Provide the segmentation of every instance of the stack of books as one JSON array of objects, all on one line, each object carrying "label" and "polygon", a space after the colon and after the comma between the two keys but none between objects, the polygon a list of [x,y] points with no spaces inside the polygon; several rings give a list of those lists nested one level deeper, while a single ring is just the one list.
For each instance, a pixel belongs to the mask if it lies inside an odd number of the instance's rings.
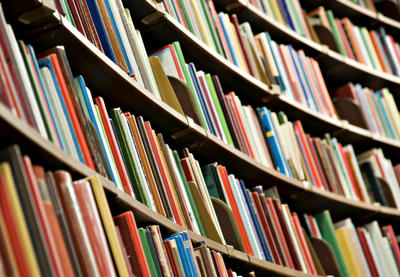
[{"label": "stack of books", "polygon": [[163,238],[158,225],[152,225],[138,228],[133,213],[129,211],[112,216],[106,195],[98,177],[89,177],[75,182],[67,171],[59,170],[53,172],[47,171],[41,166],[33,165],[28,156],[22,156],[18,146],[14,145],[0,152],[0,188],[2,200],[0,202],[0,239],[2,247],[0,252],[2,264],[1,273],[5,276],[154,276],[215,276],[217,272],[226,276],[235,276],[232,270],[226,268],[222,254],[208,248],[201,242],[193,245],[186,231]]},{"label": "stack of books", "polygon": [[[368,88],[364,88],[359,84],[347,83],[332,93],[333,101],[335,107],[341,119],[345,119],[350,123],[356,126],[369,130],[373,133],[378,135],[396,140],[400,140],[400,128],[399,124],[400,120],[399,113],[396,103],[392,94],[388,88],[384,88],[380,90],[374,91]],[[351,106],[355,110],[349,110]]]}]

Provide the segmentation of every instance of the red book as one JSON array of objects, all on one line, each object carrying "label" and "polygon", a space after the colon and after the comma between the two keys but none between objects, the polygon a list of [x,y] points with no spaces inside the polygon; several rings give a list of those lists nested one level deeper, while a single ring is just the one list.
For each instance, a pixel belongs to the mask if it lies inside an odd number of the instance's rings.
[{"label": "red book", "polygon": [[4,177],[3,175],[0,175],[0,205],[1,215],[6,223],[7,230],[14,253],[20,276],[31,276],[28,264],[25,255],[25,253],[16,220],[13,211],[12,205],[9,196]]},{"label": "red book", "polygon": [[244,45],[243,39],[239,28],[239,22],[236,14],[232,14],[230,17],[231,21],[232,22],[236,32],[243,54],[244,57],[250,74],[255,77],[248,54]]},{"label": "red book", "polygon": [[318,174],[317,169],[313,160],[312,157],[311,151],[306,140],[305,134],[302,125],[300,121],[297,120],[293,123],[295,123],[295,127],[298,131],[300,140],[303,146],[306,157],[305,162],[308,162],[309,166],[311,170],[311,173],[313,176],[317,187],[321,189],[323,186]]},{"label": "red book", "polygon": [[285,45],[279,45],[278,47],[285,69],[287,73],[292,90],[293,93],[297,102],[301,103],[305,103],[305,99],[301,96],[303,96],[301,90],[298,86],[299,84],[298,80],[294,79],[296,78],[295,68],[294,70],[293,65],[291,59],[286,54],[286,50],[287,50]]},{"label": "red book", "polygon": [[144,124],[151,146],[162,179],[170,204],[176,223],[182,226],[185,226],[177,202],[172,186],[169,181],[166,170],[162,161],[161,154],[158,149],[156,140],[153,133],[150,123],[147,120]]},{"label": "red book", "polygon": [[39,166],[33,166],[33,168],[38,185],[39,184],[43,202],[44,207],[50,226],[62,264],[63,270],[66,276],[73,276],[74,272],[73,268],[67,248],[57,216],[55,208],[52,202],[51,203],[50,193],[47,188],[45,172],[43,167]]},{"label": "red book", "polygon": [[297,233],[298,237],[300,241],[301,246],[303,249],[304,254],[312,274],[315,275],[317,275],[317,271],[314,264],[312,257],[305,238],[303,232],[299,219],[296,213],[294,211],[292,214],[293,223],[294,223],[295,230]]},{"label": "red book", "polygon": [[372,255],[371,250],[368,245],[365,234],[363,229],[359,227],[356,228],[356,229],[359,240],[362,248],[372,277],[378,277],[380,276],[378,272]]},{"label": "red book", "polygon": [[378,39],[377,35],[375,31],[369,31],[369,34],[374,48],[382,68],[384,72],[388,73],[389,71],[385,62],[385,57],[383,56],[385,53],[380,51]]},{"label": "red book", "polygon": [[167,240],[163,242],[168,258],[174,276],[179,276],[178,266],[176,262],[170,240]]},{"label": "red book", "polygon": [[239,231],[241,235],[246,253],[250,255],[254,255],[253,251],[250,244],[247,233],[244,226],[242,219],[240,215],[239,209],[235,200],[233,192],[229,182],[228,177],[226,170],[223,166],[218,166],[218,171],[220,176],[222,180],[223,185],[227,194],[231,208],[238,225]]},{"label": "red book", "polygon": [[174,47],[172,44],[170,44],[163,47],[158,50],[151,53],[149,54],[151,55],[155,53],[164,52],[162,51],[167,51],[168,48],[170,52],[174,61],[175,67],[178,73],[179,77],[182,81],[185,81],[185,78],[180,64]]},{"label": "red book", "polygon": [[295,266],[287,244],[287,240],[286,239],[277,213],[275,207],[271,198],[265,198],[266,203],[271,213],[272,218],[274,227],[276,230],[279,237],[280,244],[283,250],[286,259],[288,263],[288,267],[295,269]]},{"label": "red book", "polygon": [[133,212],[129,211],[114,217],[114,223],[118,226],[121,233],[121,236],[127,251],[130,263],[133,270],[136,275],[146,277],[151,277],[150,271],[147,262],[137,228]]},{"label": "red book", "polygon": [[98,107],[102,123],[103,123],[104,129],[108,139],[113,157],[115,161],[116,166],[121,179],[122,184],[124,188],[124,191],[132,197],[134,197],[133,191],[131,185],[120,151],[114,134],[106,108],[104,101],[102,97],[98,97],[94,99],[96,104]]},{"label": "red book", "polygon": [[396,238],[395,234],[393,230],[392,225],[388,225],[381,228],[383,233],[388,239],[393,251],[398,268],[400,269],[400,250],[399,245]]},{"label": "red book", "polygon": [[1,71],[0,78],[0,96],[2,103],[8,107],[18,118],[22,119],[22,115],[16,100],[14,90],[13,92],[14,86],[13,88],[12,80],[9,78],[11,74],[8,69],[6,60],[5,59],[4,54],[0,49],[0,73]]},{"label": "red book", "polygon": [[87,35],[85,32],[85,31],[81,18],[78,8],[79,3],[75,3],[78,1],[72,0],[67,0],[67,3],[74,21],[75,23],[76,28],[84,35],[87,37]]},{"label": "red book", "polygon": [[357,200],[360,200],[360,194],[358,190],[356,182],[349,164],[345,154],[344,153],[341,143],[338,143],[338,147],[341,155],[344,162],[345,167],[347,172],[350,179],[351,184],[353,189],[353,191]]},{"label": "red book", "polygon": [[116,226],[115,224],[115,228],[118,240],[120,244],[122,252],[123,252],[124,260],[127,266],[129,276],[134,276],[133,270],[129,260],[127,251],[124,243],[122,237],[119,226]]},{"label": "red book", "polygon": [[256,207],[259,214],[262,227],[266,235],[266,236],[268,243],[274,262],[279,265],[284,265],[280,258],[279,254],[278,253],[277,246],[274,241],[270,227],[269,225],[268,227],[267,217],[265,213],[261,203],[260,196],[257,192],[252,192],[253,197],[255,204]]},{"label": "red book", "polygon": [[235,110],[236,115],[239,120],[239,124],[240,124],[243,135],[244,135],[245,141],[250,153],[250,156],[254,159],[256,158],[254,152],[253,148],[252,150],[252,145],[250,144],[250,140],[245,127],[246,125],[242,117],[242,113],[240,111],[242,108],[239,103],[238,104],[235,98],[235,93],[233,92],[231,92],[227,94],[226,97],[231,98],[232,103]]},{"label": "red book", "polygon": [[[186,29],[189,29],[186,20],[182,11],[181,4],[180,6],[180,1],[174,0],[172,0],[174,6],[175,5],[177,8],[177,14],[180,20],[182,25],[184,25]],[[168,4],[168,1],[163,2]]]},{"label": "red book", "polygon": [[342,40],[346,50],[347,56],[352,59],[355,60],[355,58],[352,51],[351,47],[344,31],[340,20],[339,19],[335,19],[335,22],[339,31],[339,36],[340,34],[341,40]]},{"label": "red book", "polygon": [[103,276],[116,276],[116,274],[112,258],[110,252],[100,216],[98,212],[97,205],[89,181],[85,180],[80,180],[73,183],[74,190],[81,212],[81,213],[90,243],[91,244],[99,273]]},{"label": "red book", "polygon": [[306,137],[308,145],[311,151],[312,157],[317,169],[317,171],[322,182],[323,186],[325,190],[329,191],[328,183],[327,182],[325,176],[318,158],[316,150],[314,146],[314,144],[310,135],[308,134],[307,133]]},{"label": "red book", "polygon": [[61,261],[61,258],[58,251],[50,225],[49,219],[48,219],[44,205],[41,195],[40,189],[36,180],[31,162],[29,157],[25,156],[23,158],[24,168],[27,175],[28,181],[31,191],[33,200],[39,219],[49,252],[52,261],[51,262],[56,274],[59,276],[65,276],[64,273]]},{"label": "red book", "polygon": [[299,257],[295,249],[295,241],[293,241],[291,236],[290,235],[290,229],[289,231],[290,226],[287,225],[285,220],[280,201],[277,199],[272,199],[272,203],[274,207],[277,218],[279,220],[281,228],[282,231],[285,239],[288,250],[293,263],[294,268],[298,270],[302,270],[302,268]]},{"label": "red book", "polygon": [[319,66],[318,62],[313,59],[310,59],[311,65],[314,71],[316,77],[319,88],[319,90],[321,93],[325,103],[326,103],[330,116],[334,118],[337,118],[337,114],[328,91],[323,77]]},{"label": "red book", "polygon": [[77,137],[86,165],[95,170],[94,164],[91,157],[83,132],[75,111],[66,82],[65,82],[63,74],[56,54],[51,54],[46,57],[50,58],[56,74],[62,93],[64,99],[67,107],[69,116],[70,116],[71,120],[74,130],[70,131],[74,131]]}]

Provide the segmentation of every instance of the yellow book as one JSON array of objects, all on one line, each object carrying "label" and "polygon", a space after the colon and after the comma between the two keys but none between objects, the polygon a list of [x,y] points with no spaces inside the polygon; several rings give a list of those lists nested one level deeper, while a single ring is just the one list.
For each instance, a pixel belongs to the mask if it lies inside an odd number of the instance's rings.
[{"label": "yellow book", "polygon": [[206,21],[205,20],[206,18],[201,7],[200,6],[199,7],[200,3],[198,0],[190,0],[194,11],[195,16],[197,20],[199,29],[202,36],[204,42],[210,47],[216,51],[213,40],[208,28],[206,27],[208,26]]},{"label": "yellow book", "polygon": [[271,4],[270,6],[270,1],[268,0],[262,0],[262,2],[263,2],[266,9],[266,12],[265,13],[270,17],[275,19],[272,9]]},{"label": "yellow book", "polygon": [[116,267],[119,276],[129,276],[127,265],[126,265],[121,246],[118,239],[114,223],[112,216],[105,193],[98,176],[93,176],[85,179],[90,182],[91,186],[101,218],[111,251]]},{"label": "yellow book", "polygon": [[280,23],[282,24],[286,24],[285,23],[282,18],[279,8],[275,0],[269,0],[269,1],[271,5],[272,10],[274,14],[275,19]]},{"label": "yellow book", "polygon": [[29,233],[23,213],[21,205],[16,189],[10,165],[6,162],[0,164],[0,174],[2,174],[5,180],[6,188],[11,204],[14,217],[17,225],[18,231],[18,236],[20,237],[24,251],[26,259],[31,275],[35,277],[41,275],[36,256]]},{"label": "yellow book", "polygon": [[347,267],[351,276],[356,277],[364,277],[357,261],[356,255],[347,233],[345,229],[347,228],[340,228],[335,230],[336,235],[339,243],[340,249],[342,253]]}]

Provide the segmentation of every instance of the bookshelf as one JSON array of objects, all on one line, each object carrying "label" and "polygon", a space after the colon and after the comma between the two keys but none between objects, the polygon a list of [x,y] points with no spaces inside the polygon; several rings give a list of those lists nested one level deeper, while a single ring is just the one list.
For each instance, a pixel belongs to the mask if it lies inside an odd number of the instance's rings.
[{"label": "bookshelf", "polygon": [[[241,152],[229,146],[196,124],[191,119],[180,114],[139,86],[94,46],[70,24],[56,13],[47,15],[42,20],[48,22],[44,25],[33,23],[33,28],[23,34],[25,40],[32,43],[38,51],[56,45],[67,45],[66,49],[74,73],[84,75],[88,84],[105,99],[108,105],[115,105],[142,115],[151,122],[155,129],[170,137],[172,145],[186,146],[205,161],[217,161],[228,166],[229,170],[249,182],[266,186],[279,185],[283,198],[289,202],[291,207],[299,211],[311,213],[334,207],[331,211],[332,217],[336,220],[351,216],[355,217],[355,223],[363,223],[375,219],[382,223],[392,223],[396,231],[400,230],[400,211],[392,208],[350,200],[332,193],[315,189],[263,166]],[[288,115],[302,120],[306,126],[318,123],[318,128],[309,131],[318,134],[329,132],[338,137],[341,141],[355,144],[364,150],[372,144],[383,148],[388,157],[394,161],[400,161],[400,142],[374,135],[368,131],[339,120],[334,121],[315,112],[310,111],[280,96],[276,89],[268,87],[251,76],[247,76],[237,68],[215,53],[189,32],[181,27],[174,19],[158,10],[156,6],[148,1],[137,0],[128,2],[132,11],[139,1],[144,7],[136,14],[144,25],[143,29],[148,39],[154,41],[155,48],[169,42],[167,36],[180,41],[192,60],[205,68],[212,68],[214,73],[224,76],[223,82],[242,92],[243,97],[251,103],[269,102],[271,108],[289,110]],[[252,7],[237,3],[234,10],[240,16],[246,9],[254,20],[251,24],[270,31],[278,37],[283,36],[290,43],[308,50],[307,54],[320,58],[325,68],[325,75],[332,82],[342,81],[334,77],[336,69],[345,70],[352,79],[369,78],[377,88],[383,85],[400,88],[400,78],[371,70],[353,61],[344,58],[323,46],[317,44],[270,20]],[[89,176],[96,173],[81,163],[74,161],[71,157],[40,137],[37,132],[21,121],[15,119],[5,107],[0,104],[0,126],[7,136],[16,137],[16,142],[27,146],[33,157],[40,157],[43,163],[52,167],[67,169],[79,176]],[[189,234],[193,242],[204,241],[209,248],[216,250],[228,257],[229,261],[241,268],[250,268],[260,275],[269,273],[273,276],[311,276],[306,274],[263,261],[191,232]],[[106,191],[110,202],[118,210],[133,210],[139,221],[157,223],[169,232],[179,232],[185,229],[161,216],[117,189],[112,182],[102,178],[102,184]],[[195,54],[190,55],[189,48],[195,48],[203,54],[196,60]],[[108,76],[99,80],[98,75]]]},{"label": "bookshelf", "polygon": [[[319,199],[322,206],[327,208],[331,207],[331,200],[342,207],[339,214],[338,218],[345,215],[349,207],[361,207],[365,214],[378,211],[380,207],[372,207],[368,204],[346,199],[332,193],[309,188],[300,182],[285,176],[275,170],[267,168],[240,151],[226,144],[204,129],[196,124],[188,117],[184,117],[145,90],[139,87],[116,65],[112,62],[66,21],[55,15],[53,19],[59,18],[56,28],[46,31],[39,36],[37,32],[29,32],[35,38],[31,41],[37,49],[68,44],[67,51],[74,72],[84,75],[88,85],[104,97],[106,102],[136,112],[152,122],[153,127],[163,132],[165,136],[171,136],[173,145],[180,147],[186,146],[204,160],[208,162],[216,161],[225,165],[236,175],[255,185],[261,184],[265,186],[278,185],[283,195],[292,201],[296,200],[298,208],[302,209],[302,202],[309,197],[315,197]],[[335,122],[327,118],[325,121],[328,127],[317,131],[309,127],[309,131],[318,133],[331,132],[344,142],[352,143],[357,142],[357,148],[364,149],[370,148],[370,144],[378,145],[388,151],[384,152],[394,161],[400,160],[400,143],[393,140],[371,135],[369,131],[357,127],[341,121]],[[304,119],[304,123],[309,122],[310,127],[321,114],[308,112]],[[290,102],[290,106],[282,107],[288,109],[298,106],[297,111],[303,110],[300,104]],[[104,78],[99,83],[98,76],[106,73],[109,78]],[[112,92],[117,89],[118,91],[131,92],[118,94]],[[87,63],[81,64],[85,58]],[[355,209],[355,215],[359,210]],[[310,212],[316,211],[311,208]]]}]

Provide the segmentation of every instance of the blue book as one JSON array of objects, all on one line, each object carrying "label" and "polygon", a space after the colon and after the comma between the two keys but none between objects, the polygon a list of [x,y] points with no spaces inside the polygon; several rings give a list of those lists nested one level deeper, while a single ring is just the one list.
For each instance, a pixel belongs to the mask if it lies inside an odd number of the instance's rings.
[{"label": "blue book", "polygon": [[298,60],[298,63],[301,75],[304,80],[306,88],[306,90],[308,93],[308,98],[312,100],[312,106],[316,111],[321,112],[319,109],[316,101],[309,81],[305,72],[304,66],[307,66],[307,64],[304,64],[303,66],[303,61],[301,60],[300,55],[296,55]]},{"label": "blue book", "polygon": [[275,77],[275,79],[277,83],[281,88],[282,92],[286,90],[286,87],[283,81],[282,77],[282,73],[279,65],[278,64],[278,58],[280,58],[280,54],[275,52],[275,50],[272,44],[272,40],[268,32],[264,32],[264,34],[266,38],[270,48],[274,62],[276,66],[279,76]]},{"label": "blue book", "polygon": [[186,249],[187,256],[189,260],[192,272],[196,277],[196,272],[193,257],[192,253],[194,253],[193,246],[190,238],[188,233],[186,231],[178,233],[182,236],[184,246]]},{"label": "blue book", "polygon": [[183,236],[179,233],[177,233],[165,239],[166,240],[175,240],[176,242],[180,258],[181,258],[183,268],[186,276],[191,277],[197,277],[196,273],[194,271],[193,263],[191,266],[191,261],[189,260],[188,253],[184,245]]},{"label": "blue book", "polygon": [[215,128],[213,124],[207,104],[203,96],[203,94],[197,77],[195,65],[192,63],[190,63],[186,66],[188,66],[188,70],[190,75],[197,95],[200,102],[201,107],[210,132],[215,135],[217,135]]},{"label": "blue book", "polygon": [[279,146],[275,131],[270,117],[268,109],[264,107],[259,109],[258,110],[262,123],[266,131],[265,135],[268,142],[271,148],[274,159],[276,163],[277,170],[282,173],[288,176],[289,176],[289,173],[285,165],[285,159],[283,155],[283,153]]},{"label": "blue book", "polygon": [[52,75],[53,83],[56,89],[58,98],[61,104],[63,112],[65,116],[73,141],[79,160],[83,163],[85,163],[81,149],[70,117],[64,98],[60,87],[58,81],[54,68],[50,59],[51,58],[44,58],[38,61],[38,63],[40,68],[47,67]]},{"label": "blue book", "polygon": [[112,23],[113,27],[115,33],[122,53],[128,69],[129,73],[129,75],[133,76],[134,74],[134,72],[128,58],[121,36],[116,24],[113,12],[112,11],[111,7],[108,0],[104,0],[104,2],[106,6],[109,17]]},{"label": "blue book", "polygon": [[394,74],[399,76],[400,74],[400,70],[398,66],[396,61],[394,60],[392,55],[391,54],[390,48],[386,41],[386,32],[384,28],[380,26],[379,30],[380,34],[380,38],[385,50],[386,55],[389,60],[392,70],[394,73]]},{"label": "blue book", "polygon": [[[280,0],[282,1],[278,1],[278,6],[280,2],[282,6],[282,10],[285,12],[283,13],[287,21],[289,26],[293,31],[297,31],[296,29],[293,21],[289,11],[289,8],[285,0]],[[303,35],[302,33],[301,35]]]},{"label": "blue book", "polygon": [[97,5],[96,0],[86,0],[87,5],[90,11],[90,14],[92,18],[94,24],[100,41],[105,54],[115,63],[117,64],[117,61],[114,53],[105,27],[99,9]]},{"label": "blue book", "polygon": [[297,59],[297,54],[293,49],[291,45],[288,45],[289,52],[299,81],[302,89],[303,94],[306,100],[306,103],[308,107],[312,108],[313,104],[313,102],[310,98],[307,92],[306,84],[304,82],[304,78],[301,74],[301,70]]},{"label": "blue book", "polygon": [[112,162],[113,164],[112,158],[108,154],[106,143],[103,134],[102,128],[99,124],[97,119],[96,112],[94,109],[93,101],[91,95],[89,95],[89,91],[87,91],[85,83],[83,77],[79,75],[79,76],[75,77],[76,82],[79,84],[80,90],[77,90],[82,92],[82,97],[84,102],[80,103],[84,106],[84,111],[87,111],[90,120],[95,127],[96,131],[99,136],[101,144],[101,149],[104,154],[108,170],[111,176],[110,177],[114,184],[122,184],[119,180],[119,176],[115,176],[112,166]]},{"label": "blue book", "polygon": [[54,110],[54,106],[49,95],[45,84],[43,80],[42,74],[40,74],[40,71],[38,62],[33,48],[31,45],[27,45],[28,48],[33,61],[34,66],[38,76],[39,80],[45,99],[46,105],[48,109],[55,128],[57,137],[60,144],[61,149],[66,152],[67,152],[67,148],[64,141],[60,128],[60,124],[55,114]]},{"label": "blue book", "polygon": [[231,39],[226,24],[225,26],[224,15],[223,13],[219,13],[218,16],[221,26],[223,30],[224,35],[226,39],[232,58],[233,62],[236,66],[240,67],[239,61],[234,50],[233,43]]},{"label": "blue book", "polygon": [[377,102],[379,106],[381,114],[383,115],[383,117],[391,138],[396,139],[396,137],[389,119],[389,117],[383,104],[382,99],[382,95],[380,91],[377,91],[374,93],[377,97]]},{"label": "blue book", "polygon": [[269,247],[265,237],[262,230],[262,226],[260,226],[260,222],[258,220],[252,203],[249,196],[250,191],[247,189],[245,187],[243,180],[239,180],[241,190],[244,197],[254,226],[257,234],[258,240],[260,242],[262,250],[264,257],[264,259],[270,262],[273,262],[271,256]]}]

